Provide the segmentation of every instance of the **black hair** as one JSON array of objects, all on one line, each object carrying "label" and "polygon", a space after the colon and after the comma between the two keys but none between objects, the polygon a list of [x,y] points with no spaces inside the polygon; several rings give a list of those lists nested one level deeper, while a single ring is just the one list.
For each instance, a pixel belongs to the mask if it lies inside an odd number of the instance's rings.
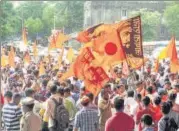
[{"label": "black hair", "polygon": [[21,98],[21,95],[19,93],[15,93],[14,95],[13,93],[13,99]]},{"label": "black hair", "polygon": [[54,83],[56,86],[60,86],[60,82],[56,80],[55,79]]},{"label": "black hair", "polygon": [[74,89],[74,85],[73,84],[69,84],[69,86],[68,86],[72,92]]},{"label": "black hair", "polygon": [[177,94],[175,93],[171,93],[169,96],[169,100],[174,101],[175,101],[175,100],[177,96]]},{"label": "black hair", "polygon": [[70,93],[71,89],[69,87],[65,87],[67,88],[64,88],[64,93],[67,92],[65,93]]},{"label": "black hair", "polygon": [[144,105],[144,106],[148,106],[150,103],[150,98],[147,96],[145,96],[142,101]]},{"label": "black hair", "polygon": [[119,97],[118,97],[114,99],[114,106],[117,111],[119,111],[124,108],[124,99],[123,99]]},{"label": "black hair", "polygon": [[158,106],[161,102],[161,97],[158,96],[154,98],[154,104]]},{"label": "black hair", "polygon": [[94,95],[91,93],[86,94],[87,98],[88,96],[90,100],[93,101],[94,99]]},{"label": "black hair", "polygon": [[58,87],[57,89],[57,93],[59,93],[62,97],[64,94],[64,88],[62,87]]},{"label": "black hair", "polygon": [[162,114],[166,114],[165,115],[169,113],[171,108],[170,104],[166,102],[163,102],[162,106],[161,107],[161,111],[164,113]]},{"label": "black hair", "polygon": [[129,90],[128,92],[127,90],[127,96],[130,97],[134,97],[134,91],[133,90]]},{"label": "black hair", "polygon": [[150,86],[147,88],[147,92],[150,94],[152,94],[153,90],[153,88],[154,87]]},{"label": "black hair", "polygon": [[50,88],[50,92],[53,94],[55,94],[57,90],[57,86],[53,84]]},{"label": "black hair", "polygon": [[150,126],[152,125],[153,120],[151,116],[147,114],[144,114],[141,119],[141,120],[145,125]]},{"label": "black hair", "polygon": [[32,88],[28,88],[26,89],[25,90],[25,96],[27,97],[31,97],[35,92]]},{"label": "black hair", "polygon": [[47,80],[43,80],[42,83],[43,86],[46,87],[48,83],[48,81]]},{"label": "black hair", "polygon": [[25,105],[31,110],[33,110],[34,104],[29,104],[31,105]]},{"label": "black hair", "polygon": [[69,79],[67,79],[66,82],[67,84],[71,84],[71,80]]},{"label": "black hair", "polygon": [[7,91],[6,93],[5,91],[4,97],[11,98],[12,98],[13,94],[11,91]]},{"label": "black hair", "polygon": [[112,86],[108,83],[104,85],[104,88],[110,88]]},{"label": "black hair", "polygon": [[142,97],[140,93],[136,94],[135,98],[141,101]]}]

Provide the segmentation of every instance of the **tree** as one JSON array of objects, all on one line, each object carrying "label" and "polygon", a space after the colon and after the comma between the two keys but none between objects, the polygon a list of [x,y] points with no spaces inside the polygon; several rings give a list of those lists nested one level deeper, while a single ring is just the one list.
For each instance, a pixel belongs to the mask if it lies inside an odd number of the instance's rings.
[{"label": "tree", "polygon": [[166,7],[166,9],[164,11],[164,23],[167,27],[169,31],[172,35],[175,35],[178,39],[179,37],[179,3],[177,2],[174,3]]},{"label": "tree", "polygon": [[4,38],[2,39],[9,38],[16,33],[17,33],[17,30],[21,27],[19,26],[18,26],[20,21],[17,20],[15,16],[16,16],[16,15],[15,11],[11,2],[2,1],[0,5],[1,5],[0,16],[0,33],[1,31],[0,37]]},{"label": "tree", "polygon": [[161,15],[160,13],[156,11],[154,12],[149,11],[146,9],[142,9],[138,11],[135,11],[131,12],[130,16],[132,16],[141,15],[142,23],[143,38],[145,42],[146,41],[155,40],[157,37],[157,27],[160,25]]},{"label": "tree", "polygon": [[28,33],[32,36],[34,36],[35,35],[43,29],[43,24],[39,18],[32,19],[34,18],[31,17],[29,18],[25,21],[25,25],[28,29]]}]

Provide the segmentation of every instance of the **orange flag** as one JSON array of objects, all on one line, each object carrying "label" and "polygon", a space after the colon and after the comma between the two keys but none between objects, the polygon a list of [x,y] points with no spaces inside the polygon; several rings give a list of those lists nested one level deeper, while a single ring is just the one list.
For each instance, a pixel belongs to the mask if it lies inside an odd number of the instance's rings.
[{"label": "orange flag", "polygon": [[67,60],[71,63],[73,60],[74,56],[74,52],[72,48],[69,48],[67,55]]},{"label": "orange flag", "polygon": [[59,32],[57,35],[56,44],[56,48],[62,48],[64,42],[68,41],[70,37],[66,35],[62,34],[64,33]]},{"label": "orange flag", "polygon": [[23,28],[22,33],[22,39],[25,45],[27,46],[28,42],[27,41],[27,29],[25,28]]},{"label": "orange flag", "polygon": [[170,65],[170,69],[171,73],[177,73],[179,70],[179,63],[177,53],[175,41],[175,37],[172,37],[172,38],[169,45],[168,44],[168,48],[167,52],[169,59],[170,57],[170,63],[171,61]]},{"label": "orange flag", "polygon": [[35,41],[33,45],[33,53],[34,57],[37,57],[38,55],[37,42]]},{"label": "orange flag", "polygon": [[158,73],[159,69],[159,60],[158,58],[155,62],[154,70],[153,71],[157,73]]},{"label": "orange flag", "polygon": [[54,35],[50,36],[50,43],[48,49],[49,51],[56,48],[56,39]]},{"label": "orange flag", "polygon": [[24,63],[30,64],[31,58],[29,52],[26,52],[24,56]]},{"label": "orange flag", "polygon": [[122,48],[122,45],[121,40],[116,30],[114,29],[112,30],[111,31],[111,32],[100,34],[102,35],[98,37],[93,40],[93,47],[92,47],[94,51],[95,51],[102,55],[103,53],[108,64],[110,64],[110,65],[116,62],[122,61],[121,62],[126,59],[124,52]]},{"label": "orange flag", "polygon": [[40,62],[39,71],[39,76],[40,76],[45,74],[45,70],[43,62]]},{"label": "orange flag", "polygon": [[1,54],[1,66],[4,67],[8,64],[8,60],[7,56],[3,54],[2,56]]},{"label": "orange flag", "polygon": [[15,53],[14,48],[15,47],[11,46],[10,51],[15,58]]},{"label": "orange flag", "polygon": [[86,89],[90,92],[94,94],[96,96],[97,96],[104,85],[105,83],[109,81],[109,78],[105,71],[104,71],[102,67],[97,67],[89,66],[91,67],[87,68],[87,71],[86,69],[84,76],[85,74],[84,81],[85,85],[85,89]]},{"label": "orange flag", "polygon": [[85,73],[84,71],[87,66],[92,62],[93,59],[94,61],[94,57],[90,49],[91,48],[86,47],[88,48],[84,48],[81,53],[82,54],[79,54],[75,61],[73,65],[73,70],[76,77],[80,79],[84,79],[84,73]]},{"label": "orange flag", "polygon": [[8,53],[8,62],[10,66],[11,67],[15,67],[15,60],[14,55],[11,51],[9,52]]}]

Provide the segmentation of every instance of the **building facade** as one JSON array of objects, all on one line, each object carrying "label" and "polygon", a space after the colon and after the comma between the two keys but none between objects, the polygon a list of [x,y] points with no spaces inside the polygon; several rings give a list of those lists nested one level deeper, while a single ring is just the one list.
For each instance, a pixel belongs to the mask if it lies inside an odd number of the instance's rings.
[{"label": "building facade", "polygon": [[[112,23],[128,18],[131,11],[137,11],[137,10],[145,8],[150,11],[157,11],[161,13],[162,15],[166,5],[167,4],[163,1],[86,1],[84,7],[84,28],[85,28],[101,23]],[[160,26],[156,29],[158,32],[158,36],[157,40],[163,40],[168,38],[168,33],[166,29],[162,24],[162,17]]]}]

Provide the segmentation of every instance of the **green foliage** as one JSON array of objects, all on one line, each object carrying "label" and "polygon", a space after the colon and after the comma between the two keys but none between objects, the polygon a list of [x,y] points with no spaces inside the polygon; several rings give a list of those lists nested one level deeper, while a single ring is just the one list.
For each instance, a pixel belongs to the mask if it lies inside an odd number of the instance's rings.
[{"label": "green foliage", "polygon": [[178,39],[179,37],[179,3],[177,2],[176,2],[171,5],[167,6],[164,12],[164,23],[168,28],[168,29],[170,32],[170,34],[175,35]]},{"label": "green foliage", "polygon": [[30,18],[29,18],[25,21],[25,25],[28,29],[28,33],[32,34],[37,33],[41,31],[43,27],[43,25],[42,21],[38,18],[33,19],[31,16]]},{"label": "green foliage", "polygon": [[132,16],[141,15],[142,23],[143,39],[145,41],[155,40],[157,37],[157,27],[158,27],[160,23],[161,15],[160,13],[156,11],[154,12],[149,11],[146,9],[142,9],[138,11],[135,11],[131,12],[130,16]]},{"label": "green foliage", "polygon": [[13,35],[19,28],[19,26],[16,26],[20,23],[19,22],[16,18],[15,15],[15,11],[11,2],[7,2],[3,1],[1,2],[0,19],[0,32],[1,32],[0,36],[3,40],[4,39]]},{"label": "green foliage", "polygon": [[[82,1],[50,1],[46,2],[42,1],[32,1],[20,2],[20,5],[15,8],[14,8],[12,3],[3,1],[2,7],[0,11],[0,23],[1,27],[0,28],[2,33],[4,34],[0,34],[1,37],[7,38],[10,36],[17,35],[15,36],[21,37],[21,32],[22,26],[27,26],[29,34],[28,33],[28,38],[32,38],[32,36],[38,35],[43,36],[49,36],[51,32],[51,31],[54,27],[54,20],[56,29],[60,29],[65,28],[63,29],[68,30],[68,33],[73,33],[73,32],[81,30],[83,26],[83,18],[84,14],[83,13],[84,7],[83,9],[84,2]],[[54,19],[55,16],[55,21]]]}]

